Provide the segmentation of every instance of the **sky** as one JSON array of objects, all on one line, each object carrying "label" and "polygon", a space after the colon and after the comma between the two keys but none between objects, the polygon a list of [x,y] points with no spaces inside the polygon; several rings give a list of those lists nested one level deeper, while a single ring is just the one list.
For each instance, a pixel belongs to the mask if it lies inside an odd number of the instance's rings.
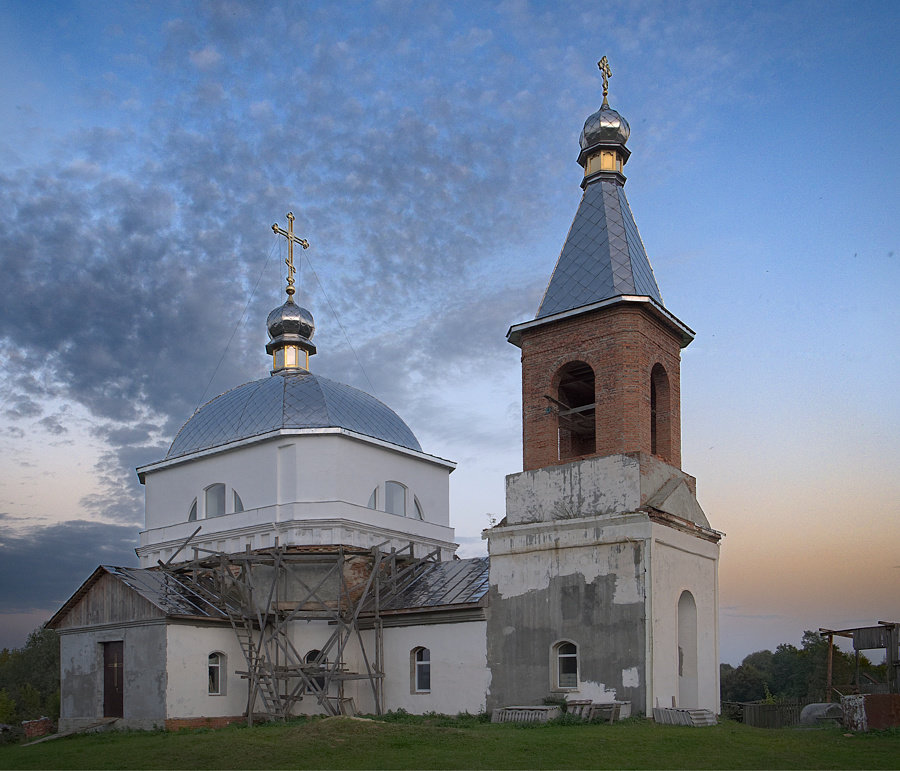
[{"label": "sky", "polygon": [[311,242],[298,271],[299,299],[316,318],[314,371],[373,393],[405,418],[427,452],[459,463],[451,478],[451,517],[463,557],[485,552],[481,531],[504,512],[504,476],[522,469],[519,351],[505,341],[508,326],[533,318],[581,197],[578,134],[603,97],[597,61],[606,54],[612,69],[609,101],[631,124],[626,191],[667,308],[698,334],[682,356],[682,467],[697,478],[698,498],[714,528],[724,533],[719,571],[721,660],[736,664],[751,651],[799,642],[804,630],[900,621],[900,445],[898,269],[900,74],[895,55],[900,6],[894,2],[392,2],[6,2],[0,3],[0,439],[0,646],[18,646],[72,594],[98,563],[133,565],[144,505],[135,467],[162,458],[176,432],[198,406],[229,388],[267,375],[265,316],[283,298],[283,250],[270,228],[292,210],[297,233]]}]

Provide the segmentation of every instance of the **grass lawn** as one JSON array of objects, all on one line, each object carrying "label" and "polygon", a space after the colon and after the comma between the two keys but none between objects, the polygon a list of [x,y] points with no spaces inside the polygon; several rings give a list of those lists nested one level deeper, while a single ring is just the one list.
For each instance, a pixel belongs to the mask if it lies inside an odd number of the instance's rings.
[{"label": "grass lawn", "polygon": [[65,738],[30,746],[0,746],[0,769],[184,769],[297,768],[394,769],[495,768],[499,769],[556,768],[719,768],[724,769],[841,768],[900,768],[900,730],[847,736],[843,730],[756,729],[729,722],[709,728],[657,725],[639,718],[611,726],[604,724],[557,724],[522,726],[482,723],[472,718],[408,717],[395,721],[337,718],[301,720],[292,723],[177,732],[114,732]]}]

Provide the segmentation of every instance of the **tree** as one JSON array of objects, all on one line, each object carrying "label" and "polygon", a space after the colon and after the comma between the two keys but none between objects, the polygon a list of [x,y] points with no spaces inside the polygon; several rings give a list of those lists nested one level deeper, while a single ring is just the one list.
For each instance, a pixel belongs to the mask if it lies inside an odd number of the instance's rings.
[{"label": "tree", "polygon": [[[46,715],[56,720],[59,712],[59,639],[55,630],[40,628],[29,634],[24,648],[0,651],[0,713],[5,714],[9,723]],[[10,709],[9,700],[15,707]]]}]

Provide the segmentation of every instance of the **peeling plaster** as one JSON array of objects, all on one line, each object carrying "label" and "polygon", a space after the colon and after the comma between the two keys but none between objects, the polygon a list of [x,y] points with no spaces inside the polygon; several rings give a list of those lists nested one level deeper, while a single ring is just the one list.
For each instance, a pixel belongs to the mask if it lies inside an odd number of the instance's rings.
[{"label": "peeling plaster", "polygon": [[622,674],[622,683],[623,687],[638,687],[640,684],[640,680],[638,667],[632,667],[630,668],[623,669]]}]

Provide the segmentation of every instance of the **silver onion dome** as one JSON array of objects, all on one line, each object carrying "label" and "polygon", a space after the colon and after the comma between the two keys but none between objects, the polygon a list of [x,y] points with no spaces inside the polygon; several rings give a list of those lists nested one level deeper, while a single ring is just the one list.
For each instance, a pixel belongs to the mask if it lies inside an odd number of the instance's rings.
[{"label": "silver onion dome", "polygon": [[630,136],[630,127],[627,121],[616,111],[605,104],[598,111],[589,116],[586,120],[579,139],[581,149],[586,150],[594,145],[616,143],[624,145]]},{"label": "silver onion dome", "polygon": [[274,340],[283,336],[288,339],[292,339],[296,336],[309,340],[313,337],[316,328],[311,312],[295,303],[291,298],[285,303],[269,313],[266,324],[270,339]]}]

